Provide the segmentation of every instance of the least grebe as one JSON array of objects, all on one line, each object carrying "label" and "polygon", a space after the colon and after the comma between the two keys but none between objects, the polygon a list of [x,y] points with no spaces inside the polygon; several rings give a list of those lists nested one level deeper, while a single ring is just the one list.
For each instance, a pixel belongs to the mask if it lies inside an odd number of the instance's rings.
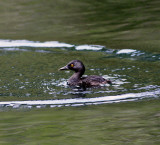
[{"label": "least grebe", "polygon": [[105,84],[111,84],[111,81],[109,80],[104,79],[103,77],[95,75],[88,76],[86,77],[82,77],[82,75],[83,75],[85,71],[85,67],[83,63],[79,60],[73,60],[70,62],[65,66],[59,69],[62,70],[72,70],[76,72],[70,77],[68,81],[68,85],[73,86],[81,86],[86,87],[99,86]]}]

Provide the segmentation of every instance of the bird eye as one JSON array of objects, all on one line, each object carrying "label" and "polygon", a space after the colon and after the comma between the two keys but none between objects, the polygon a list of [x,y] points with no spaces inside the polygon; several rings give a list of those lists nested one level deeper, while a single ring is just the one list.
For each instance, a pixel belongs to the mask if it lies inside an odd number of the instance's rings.
[{"label": "bird eye", "polygon": [[74,67],[74,64],[72,64],[69,66]]}]

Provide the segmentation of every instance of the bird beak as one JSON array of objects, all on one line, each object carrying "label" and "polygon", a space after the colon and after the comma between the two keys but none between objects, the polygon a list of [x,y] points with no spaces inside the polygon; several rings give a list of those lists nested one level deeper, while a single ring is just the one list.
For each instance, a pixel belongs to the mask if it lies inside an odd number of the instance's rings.
[{"label": "bird beak", "polygon": [[60,70],[68,70],[68,66],[65,66],[59,69]]}]

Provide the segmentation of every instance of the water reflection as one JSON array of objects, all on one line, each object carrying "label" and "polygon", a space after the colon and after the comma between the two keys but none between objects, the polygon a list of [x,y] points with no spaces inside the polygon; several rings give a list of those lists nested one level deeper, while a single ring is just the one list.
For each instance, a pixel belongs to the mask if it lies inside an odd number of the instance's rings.
[{"label": "water reflection", "polygon": [[[84,144],[117,144],[115,145],[124,144],[159,144],[159,119],[160,115],[159,110],[160,84],[160,62],[160,33],[159,0],[136,0],[132,1],[128,0],[77,0],[49,0],[51,1],[39,0],[35,1],[31,0],[6,0],[0,2],[0,40],[0,59],[0,144],[54,144],[64,144],[68,145],[75,144],[79,145]],[[112,79],[113,85],[100,88],[91,88],[84,91],[74,90],[68,87],[66,84],[71,72],[59,73],[58,68],[73,59],[78,59],[83,61],[86,65],[86,75],[99,75]]]},{"label": "water reflection", "polygon": [[40,47],[38,48],[43,47],[43,48],[46,47],[73,47],[73,45],[67,44],[65,43],[61,43],[57,41],[53,41],[41,42],[37,41],[21,40],[0,40],[0,46],[1,48],[14,47]]},{"label": "water reflection", "polygon": [[124,94],[120,95],[112,96],[99,97],[91,98],[79,98],[80,97],[79,95],[83,95],[79,93],[78,95],[78,98],[71,99],[52,100],[43,100],[25,101],[12,101],[0,102],[0,107],[5,107],[22,108],[29,108],[33,107],[42,108],[47,106],[50,107],[54,107],[71,106],[79,106],[90,105],[94,105],[108,103],[113,103],[129,101],[134,101],[138,99],[142,99],[144,96],[145,98],[152,97],[158,97],[160,94],[160,89],[156,89],[154,90],[149,92],[135,93]]},{"label": "water reflection", "polygon": [[[121,50],[115,49],[111,49],[104,47],[106,46],[98,45],[76,45],[64,43],[63,42],[53,41],[41,42],[37,41],[19,40],[0,40],[0,50],[3,51],[32,51],[44,53],[50,53],[55,52],[51,49],[49,52],[49,50],[45,50],[46,48],[58,48],[62,49],[62,50],[66,48],[68,50],[72,49],[75,50],[80,50],[101,51],[111,55],[107,56],[107,58],[117,57],[122,58],[129,58],[133,60],[137,60],[158,61],[160,60],[160,54],[156,54],[148,53],[143,51],[132,49],[119,49]],[[44,48],[42,49],[34,49],[32,48]]]},{"label": "water reflection", "polygon": [[[54,100],[59,99],[64,100],[62,99],[96,98],[100,98],[104,96],[115,96],[133,93],[135,98],[129,98],[132,100],[136,99],[137,93],[140,99],[142,98],[150,92],[154,97],[158,95],[157,90],[159,87],[157,80],[154,73],[158,71],[158,67],[154,67],[159,64],[151,64],[152,61],[158,62],[160,58],[160,54],[154,54],[133,49],[109,49],[104,46],[96,45],[77,45],[51,41],[52,42],[37,42],[25,40],[0,40],[2,44],[0,47],[0,51],[2,55],[5,62],[10,62],[5,65],[5,63],[2,64],[1,76],[1,89],[0,96],[4,97],[5,96],[9,98],[12,97],[18,97],[17,100],[19,100],[19,97],[24,98],[21,100],[37,100],[40,98],[43,100],[50,99]],[[78,59],[84,59],[84,56],[87,55],[88,61],[86,58],[87,72],[88,75],[100,75],[107,79],[109,79],[113,82],[112,86],[105,85],[101,87],[95,88],[88,88],[85,90],[77,88],[72,88],[68,87],[67,82],[68,77],[70,76],[72,72],[66,71],[63,74],[58,71],[59,66],[63,66],[65,62],[61,58],[68,59],[66,62],[70,61],[72,56],[75,60],[75,55],[79,57]],[[9,54],[15,59],[12,62],[8,57]],[[150,82],[146,83],[149,74],[150,76]],[[93,63],[92,60],[97,60],[97,62]],[[124,99],[113,100],[116,101],[120,101]],[[157,93],[153,95],[153,90]],[[142,96],[138,94],[141,93],[144,94]],[[105,101],[100,101],[95,103],[98,103]],[[94,56],[94,59],[91,58]],[[146,66],[150,65],[150,67]]]}]

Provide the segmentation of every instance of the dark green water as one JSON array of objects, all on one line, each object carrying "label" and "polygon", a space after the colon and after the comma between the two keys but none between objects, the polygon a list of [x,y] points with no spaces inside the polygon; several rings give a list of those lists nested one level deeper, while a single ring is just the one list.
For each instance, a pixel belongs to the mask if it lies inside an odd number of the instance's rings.
[{"label": "dark green water", "polygon": [[[160,128],[159,124],[160,110],[159,103],[160,91],[160,16],[160,2],[157,0],[137,0],[133,1],[129,0],[122,1],[118,0],[78,0],[70,0],[66,1],[60,0],[50,0],[46,1],[42,0],[18,0],[10,1],[6,0],[0,3],[0,107],[0,144],[12,145],[25,144],[37,145],[42,144],[85,144],[89,145],[114,144],[137,144],[141,145],[152,144],[159,145]],[[104,86],[100,88],[91,88],[84,91],[75,90],[68,87],[66,83],[68,78],[73,74],[69,71],[59,72],[58,69],[74,59],[78,59],[83,61],[86,67],[85,75],[100,75],[111,80],[114,83],[110,86]]]},{"label": "dark green water", "polygon": [[18,110],[9,110],[5,112],[1,112],[0,127],[0,144],[29,144],[33,145],[44,144],[65,144],[72,145],[76,144],[81,145],[85,144],[89,145],[96,144],[94,145],[105,144],[130,144],[128,145],[138,144],[143,145],[150,144],[159,145],[159,121],[160,113],[158,113],[159,109],[159,100],[151,100],[149,101],[145,101],[125,103],[101,105],[95,106],[71,107],[65,107],[50,109],[52,108],[26,110],[22,109]]}]

